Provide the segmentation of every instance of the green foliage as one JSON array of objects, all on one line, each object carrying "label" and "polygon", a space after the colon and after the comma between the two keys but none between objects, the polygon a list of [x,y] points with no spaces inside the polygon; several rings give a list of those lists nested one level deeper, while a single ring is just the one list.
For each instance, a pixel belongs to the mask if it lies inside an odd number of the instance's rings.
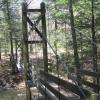
[{"label": "green foliage", "polygon": [[61,12],[57,12],[55,15],[56,18],[65,20],[67,17],[66,13]]},{"label": "green foliage", "polygon": [[[55,47],[54,43],[56,42],[58,51],[61,49],[62,49],[68,53],[68,56],[72,62],[73,60],[73,55],[72,38],[70,32],[69,9],[69,0],[56,0],[56,2],[51,2],[49,6],[47,6],[49,9],[50,21],[53,21],[51,22],[50,23],[51,27],[49,29],[48,33],[50,36],[51,40],[50,42],[55,49]],[[84,52],[88,52],[88,56],[89,54],[90,56],[91,46],[91,0],[72,0],[73,2],[74,18],[75,28],[82,32],[82,38],[80,35],[76,30],[77,38],[78,48],[79,52],[81,51],[81,47]],[[16,1],[15,3],[13,2],[17,0],[2,0],[2,2],[4,5],[4,6],[2,5],[2,12],[0,12],[0,37],[5,37],[7,42],[8,43],[9,43],[9,39],[6,39],[10,36],[9,35],[10,30],[13,34],[13,37],[16,37],[21,38],[21,17],[20,13],[21,7],[16,4]],[[98,45],[100,42],[100,10],[99,12],[100,4],[100,0],[93,0],[95,1],[94,6],[95,28]],[[55,29],[55,19],[57,22],[57,29]],[[9,7],[7,7],[7,2],[9,3]],[[65,21],[67,26],[68,27],[63,26],[65,25]],[[8,17],[8,12],[10,17],[9,19]],[[5,32],[6,29],[6,35],[4,34]],[[85,57],[87,54],[84,54]],[[21,1],[22,0],[18,1],[21,2]],[[53,28],[53,29],[51,28],[52,26]],[[79,55],[81,55],[80,52]],[[83,44],[80,43],[82,42]],[[46,1],[48,0],[44,0]]]},{"label": "green foliage", "polygon": [[67,0],[57,0],[57,3],[60,4],[65,4],[69,1]]}]

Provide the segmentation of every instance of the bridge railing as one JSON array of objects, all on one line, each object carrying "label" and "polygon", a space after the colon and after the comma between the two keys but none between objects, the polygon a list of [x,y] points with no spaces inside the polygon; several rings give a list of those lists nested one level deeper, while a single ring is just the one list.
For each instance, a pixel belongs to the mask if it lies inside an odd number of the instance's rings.
[{"label": "bridge railing", "polygon": [[[52,74],[44,72],[45,71],[40,71],[40,77],[41,75],[40,79],[40,83],[43,84],[46,88],[50,90],[50,92],[51,92],[57,97],[61,99],[59,100],[67,100],[68,98],[72,98],[70,96],[66,96],[67,92],[65,93],[63,93],[56,88],[55,89],[54,85],[49,84],[52,83],[54,83],[58,85],[64,89],[66,89],[67,91],[67,89],[73,93],[75,93],[77,95],[76,98],[78,100],[87,99],[88,100],[93,100],[90,98],[97,97],[99,96],[95,93],[90,91],[85,88],[81,87],[82,91],[84,92],[87,97],[88,98],[85,98],[81,91],[80,90],[75,84],[70,82],[67,80],[60,78],[57,77],[57,75]],[[46,93],[46,89],[45,88],[43,93]],[[75,95],[73,99],[72,97],[73,100],[75,99]],[[48,94],[45,95],[48,96]]]},{"label": "bridge railing", "polygon": [[[79,71],[81,76],[88,76],[96,79],[96,78],[100,79],[99,75],[100,77],[100,72],[95,72],[87,70],[85,70],[79,69],[81,70],[77,70]],[[84,79],[81,79],[82,84],[87,86],[88,87],[92,88],[93,90],[97,89],[96,90],[100,91],[100,85],[96,84],[97,83],[90,82],[90,81],[83,78]],[[71,67],[69,67],[70,74],[71,73],[75,73],[75,68]],[[70,77],[69,76],[69,78],[70,78]]]}]

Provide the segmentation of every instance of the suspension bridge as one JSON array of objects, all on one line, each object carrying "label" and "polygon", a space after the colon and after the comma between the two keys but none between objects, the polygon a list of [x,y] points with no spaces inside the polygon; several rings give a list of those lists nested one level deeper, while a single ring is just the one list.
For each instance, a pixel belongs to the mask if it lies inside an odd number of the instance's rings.
[{"label": "suspension bridge", "polygon": [[[99,80],[100,72],[95,71],[89,71],[85,69],[82,69],[79,63],[79,60],[77,46],[77,42],[75,34],[75,30],[73,27],[74,21],[73,23],[73,18],[72,9],[69,10],[71,16],[70,19],[71,24],[68,23],[68,24],[71,28],[72,35],[73,39],[74,55],[75,65],[74,67],[68,67],[65,60],[60,57],[58,53],[57,45],[55,42],[55,49],[51,44],[51,43],[47,37],[48,36],[47,29],[48,28],[48,30],[50,26],[48,27],[46,22],[47,21],[48,21],[46,14],[46,10],[47,10],[44,3],[41,3],[40,8],[41,9],[28,9],[26,3],[23,3],[22,6],[22,27],[23,39],[19,41],[16,42],[16,45],[18,45],[16,48],[16,60],[17,58],[17,52],[18,48],[21,48],[22,52],[22,54],[25,76],[26,90],[27,100],[98,100],[100,99],[98,94],[99,94],[100,89],[100,85]],[[90,82],[86,80],[84,80],[83,76],[89,76],[96,80],[96,82]],[[90,42],[95,45],[97,44],[93,41]],[[32,20],[32,16],[35,16],[34,20],[33,18]],[[61,76],[61,72],[65,74]],[[57,34],[55,37],[57,38]],[[79,31],[77,30],[76,30],[77,32]],[[80,32],[79,32],[80,34],[82,33]],[[50,59],[53,58],[53,60]],[[51,24],[53,23],[48,23]]]}]

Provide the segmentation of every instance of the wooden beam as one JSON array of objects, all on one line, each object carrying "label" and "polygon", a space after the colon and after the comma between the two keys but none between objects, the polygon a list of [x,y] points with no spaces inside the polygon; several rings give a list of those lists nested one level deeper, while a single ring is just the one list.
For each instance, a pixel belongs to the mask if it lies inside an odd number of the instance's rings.
[{"label": "wooden beam", "polygon": [[[46,100],[57,100],[59,99],[55,96],[54,95],[54,94],[41,83],[39,82],[38,88],[42,95],[45,95],[45,100],[48,99]],[[47,95],[47,98],[46,97]]]},{"label": "wooden beam", "polygon": [[[80,73],[80,75],[87,75],[92,77],[97,78],[99,79],[100,73],[98,72],[93,72],[85,70],[78,70]],[[82,84],[83,84],[94,89],[98,89],[99,92],[100,89],[100,85],[95,84],[84,80],[82,79],[81,78]],[[74,72],[73,73],[75,72],[74,69],[74,68],[70,67],[72,68],[69,68],[70,72]],[[70,78],[70,77],[69,76],[69,78]]]},{"label": "wooden beam", "polygon": [[[94,72],[92,71],[79,69],[78,71],[79,71],[81,75],[86,75],[91,76],[96,78],[100,78],[99,75],[100,77],[100,72]],[[73,67],[69,67],[69,71],[72,73],[75,73],[75,68]]]},{"label": "wooden beam", "polygon": [[43,41],[39,41],[31,40],[33,41],[28,41],[28,44],[32,44],[39,43],[43,43]]},{"label": "wooden beam", "polygon": [[[81,92],[78,87],[74,84],[67,81],[59,78],[56,76],[46,73],[42,71],[40,71],[40,73],[41,75],[49,80],[54,82],[58,84],[59,82],[59,85],[67,89],[68,89],[74,93],[78,95],[82,98],[84,98],[83,94]],[[81,88],[85,94],[85,96],[86,94],[89,98],[92,93],[91,91],[87,90],[86,89],[81,87]]]},{"label": "wooden beam", "polygon": [[80,81],[82,81],[82,85],[83,84],[94,89],[96,89],[100,90],[100,84],[99,86],[93,83],[83,80]]},{"label": "wooden beam", "polygon": [[28,18],[30,17],[26,17],[27,22],[33,27],[34,26],[33,22]]},{"label": "wooden beam", "polygon": [[79,70],[80,74],[91,76],[96,78],[100,78],[100,72],[95,72],[84,70]]},{"label": "wooden beam", "polygon": [[41,9],[27,9],[27,12],[41,12]]},{"label": "wooden beam", "polygon": [[62,94],[59,92],[61,91],[59,91],[50,85],[46,82],[40,79],[40,81],[44,86],[45,84],[46,88],[48,88],[55,96],[59,98],[60,95],[60,100],[68,100],[68,98]]},{"label": "wooden beam", "polygon": [[[47,94],[43,87],[39,84],[38,87],[39,92],[43,95],[44,95],[46,99]],[[50,99],[48,95],[48,99],[51,100],[51,97]]]}]

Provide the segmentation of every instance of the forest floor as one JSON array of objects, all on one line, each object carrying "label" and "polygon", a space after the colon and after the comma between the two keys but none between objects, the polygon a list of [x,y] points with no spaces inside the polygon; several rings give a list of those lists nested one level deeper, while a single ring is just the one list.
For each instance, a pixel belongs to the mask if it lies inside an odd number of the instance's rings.
[{"label": "forest floor", "polygon": [[[26,100],[26,88],[24,79],[24,75],[21,73],[12,74],[11,68],[9,66],[9,61],[4,59],[0,61],[0,100]],[[31,100],[45,100],[43,99],[45,98],[41,99],[42,97],[42,96],[38,91],[36,87],[32,87],[31,92],[32,90],[32,97],[33,99]]]},{"label": "forest floor", "polygon": [[0,100],[26,100],[25,97],[26,99],[25,88],[25,83],[23,79],[23,76],[22,75],[18,73],[14,74],[11,73],[11,70],[8,65],[9,65],[9,61],[7,60],[2,59],[4,60],[0,61]]}]

